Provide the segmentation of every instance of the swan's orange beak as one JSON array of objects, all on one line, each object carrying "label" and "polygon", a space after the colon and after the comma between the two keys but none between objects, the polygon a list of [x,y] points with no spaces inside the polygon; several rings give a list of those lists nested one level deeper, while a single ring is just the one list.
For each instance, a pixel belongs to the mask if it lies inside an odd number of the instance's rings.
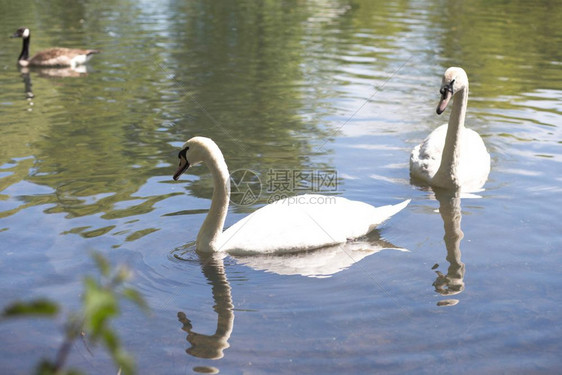
[{"label": "swan's orange beak", "polygon": [[189,162],[184,158],[180,156],[180,159],[178,168],[173,176],[173,178],[176,182],[178,180],[182,173],[183,174],[189,167]]}]

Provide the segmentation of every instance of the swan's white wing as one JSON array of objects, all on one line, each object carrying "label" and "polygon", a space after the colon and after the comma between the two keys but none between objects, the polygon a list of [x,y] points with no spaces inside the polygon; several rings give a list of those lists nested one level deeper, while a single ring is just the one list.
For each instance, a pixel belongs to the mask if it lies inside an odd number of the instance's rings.
[{"label": "swan's white wing", "polygon": [[363,202],[353,201],[339,197],[330,197],[319,195],[302,195],[281,200],[261,208],[232,226],[220,236],[218,250],[235,253],[254,252],[261,253],[284,252],[293,252],[318,248],[343,243],[352,238],[357,238],[370,232],[378,225],[405,207],[409,201],[405,201],[400,204],[392,206],[385,206],[376,208]]},{"label": "swan's white wing", "polygon": [[410,172],[413,177],[419,178],[428,183],[429,183],[439,168],[441,161],[446,135],[448,125],[446,124],[440,126],[430,133],[424,141],[413,149],[410,158]]},{"label": "swan's white wing", "polygon": [[[464,128],[460,136],[460,156],[456,170],[458,180],[463,191],[476,191],[482,187],[486,181],[490,170],[490,156],[480,135],[472,129]],[[418,178],[431,185],[432,180],[440,166],[448,125],[446,124],[437,128],[420,144],[415,147],[412,152],[410,158],[410,172],[413,177]]]},{"label": "swan's white wing", "polygon": [[[490,156],[480,135],[476,132],[470,129],[464,129],[462,138],[461,151],[461,156],[457,170],[457,174],[463,191],[476,191],[482,187],[487,180],[490,170]],[[467,152],[464,150],[470,150]]]}]

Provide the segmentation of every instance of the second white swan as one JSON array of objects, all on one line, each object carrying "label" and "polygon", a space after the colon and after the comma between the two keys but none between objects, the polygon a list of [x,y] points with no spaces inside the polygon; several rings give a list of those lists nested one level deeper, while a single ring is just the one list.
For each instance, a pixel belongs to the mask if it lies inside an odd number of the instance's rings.
[{"label": "second white swan", "polygon": [[173,177],[176,181],[190,166],[205,162],[210,170],[214,181],[214,188],[210,209],[197,236],[196,249],[201,252],[213,252],[226,251],[232,253],[273,253],[302,251],[340,244],[367,234],[380,224],[404,208],[409,203],[409,199],[398,204],[376,207],[357,201],[353,201],[340,197],[327,197],[320,195],[301,195],[298,200],[293,198],[283,199],[263,207],[241,220],[223,232],[223,227],[228,209],[230,194],[229,172],[222,153],[214,141],[204,137],[194,137],[186,142],[179,153],[179,166]]},{"label": "second white swan", "polygon": [[490,170],[490,156],[480,135],[476,132],[464,127],[468,99],[469,85],[466,73],[461,67],[452,67],[447,69],[443,76],[440,92],[441,99],[436,110],[437,114],[442,114],[453,97],[453,106],[448,123],[437,128],[420,144],[413,149],[410,158],[410,172],[412,177],[432,186],[450,189],[459,189],[465,191],[474,191],[480,189],[486,181]]}]

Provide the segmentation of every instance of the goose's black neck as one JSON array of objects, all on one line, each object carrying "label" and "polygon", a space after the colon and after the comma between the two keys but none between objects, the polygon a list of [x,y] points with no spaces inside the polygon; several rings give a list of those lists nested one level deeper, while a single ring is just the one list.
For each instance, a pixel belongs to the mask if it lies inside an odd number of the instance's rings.
[{"label": "goose's black neck", "polygon": [[29,56],[29,52],[30,36],[28,37],[21,38],[23,39],[23,43],[21,52],[19,58],[18,56],[18,61],[24,60],[28,60]]}]

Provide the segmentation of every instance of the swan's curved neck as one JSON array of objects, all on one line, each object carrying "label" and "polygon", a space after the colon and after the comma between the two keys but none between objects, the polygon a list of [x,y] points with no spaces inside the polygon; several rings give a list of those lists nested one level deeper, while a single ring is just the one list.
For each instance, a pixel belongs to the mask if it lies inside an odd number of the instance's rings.
[{"label": "swan's curved neck", "polygon": [[23,39],[22,48],[21,52],[18,58],[18,61],[27,61],[29,57],[29,51],[30,37],[25,37],[21,39]]},{"label": "swan's curved neck", "polygon": [[229,174],[227,166],[221,153],[217,155],[212,155],[206,163],[211,172],[213,178],[214,188],[212,198],[211,206],[197,237],[196,247],[198,251],[207,252],[218,251],[218,239],[223,230],[225,219],[227,214],[230,196]]},{"label": "swan's curved neck", "polygon": [[460,144],[461,134],[464,129],[464,125],[468,99],[468,85],[460,91],[456,93],[453,99],[453,106],[449,119],[446,137],[440,166],[434,177],[434,182],[439,186],[449,188],[455,188],[460,186],[458,180],[457,171],[460,155]]}]

